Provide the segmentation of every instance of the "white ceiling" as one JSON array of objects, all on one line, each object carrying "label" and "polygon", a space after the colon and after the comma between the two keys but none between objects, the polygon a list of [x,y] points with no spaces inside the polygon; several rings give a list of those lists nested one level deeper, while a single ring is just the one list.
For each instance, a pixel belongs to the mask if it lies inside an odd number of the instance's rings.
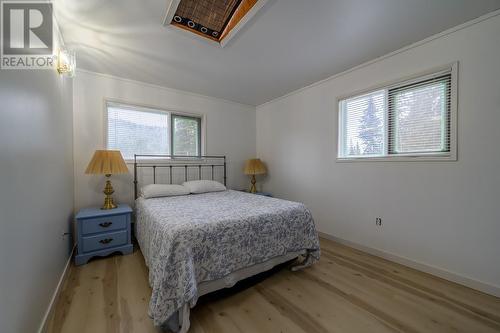
[{"label": "white ceiling", "polygon": [[169,0],[55,0],[56,13],[67,47],[76,51],[78,68],[94,71],[253,105],[258,105],[297,89],[370,60],[499,8],[500,0],[269,0],[265,6],[238,34],[224,49],[189,35],[163,26],[162,22]]}]

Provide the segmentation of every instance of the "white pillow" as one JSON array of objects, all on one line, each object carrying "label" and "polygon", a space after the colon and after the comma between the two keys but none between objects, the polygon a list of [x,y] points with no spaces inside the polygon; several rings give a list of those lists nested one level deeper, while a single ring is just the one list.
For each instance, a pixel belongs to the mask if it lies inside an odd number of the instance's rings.
[{"label": "white pillow", "polygon": [[192,181],[184,182],[183,185],[184,186],[189,189],[190,193],[197,194],[209,192],[225,191],[226,187],[222,184],[216,181],[210,180],[194,180],[196,181]]},{"label": "white pillow", "polygon": [[141,188],[141,195],[145,198],[163,197],[172,196],[187,195],[190,193],[188,188],[184,186],[180,185],[160,184],[150,184]]}]

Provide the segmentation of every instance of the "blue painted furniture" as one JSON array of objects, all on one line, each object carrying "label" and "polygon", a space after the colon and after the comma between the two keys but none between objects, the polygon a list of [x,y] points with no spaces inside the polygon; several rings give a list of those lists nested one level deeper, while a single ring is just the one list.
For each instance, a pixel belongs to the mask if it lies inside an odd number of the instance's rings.
[{"label": "blue painted furniture", "polygon": [[75,264],[80,265],[85,264],[91,258],[95,256],[105,256],[115,252],[120,252],[123,254],[129,254],[133,252],[133,246],[131,243],[131,217],[132,209],[127,205],[123,204],[114,209],[104,210],[97,208],[86,208],[79,211],[75,217],[77,225],[76,227],[77,237],[77,254],[75,257]]}]

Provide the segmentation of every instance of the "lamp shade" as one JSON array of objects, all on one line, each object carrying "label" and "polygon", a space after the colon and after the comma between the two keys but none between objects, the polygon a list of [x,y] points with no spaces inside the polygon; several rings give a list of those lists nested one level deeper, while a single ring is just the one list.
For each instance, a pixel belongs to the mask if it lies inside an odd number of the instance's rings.
[{"label": "lamp shade", "polygon": [[96,150],[90,162],[89,163],[85,172],[87,174],[103,174],[107,175],[128,173],[129,171],[122,156],[120,151],[114,150]]},{"label": "lamp shade", "polygon": [[248,159],[245,164],[244,173],[247,175],[254,175],[265,174],[267,171],[265,166],[260,159]]}]

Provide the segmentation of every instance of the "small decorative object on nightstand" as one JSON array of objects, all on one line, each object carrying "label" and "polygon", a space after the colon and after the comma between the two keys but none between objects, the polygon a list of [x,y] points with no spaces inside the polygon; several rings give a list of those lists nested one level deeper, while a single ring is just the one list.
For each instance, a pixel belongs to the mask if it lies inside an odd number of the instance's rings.
[{"label": "small decorative object on nightstand", "polygon": [[256,186],[256,180],[255,175],[258,175],[265,174],[267,171],[265,166],[260,159],[250,159],[246,161],[245,165],[244,172],[246,175],[250,175],[252,176],[251,181],[251,187],[249,192],[253,193],[257,193]]},{"label": "small decorative object on nightstand", "polygon": [[103,210],[99,208],[86,208],[79,211],[75,218],[77,224],[76,228],[77,236],[77,254],[75,257],[75,264],[80,265],[85,264],[91,258],[95,256],[105,256],[115,252],[120,252],[123,254],[130,254],[133,250],[133,246],[131,242],[131,217],[132,209],[127,205],[122,204],[111,210]]}]

